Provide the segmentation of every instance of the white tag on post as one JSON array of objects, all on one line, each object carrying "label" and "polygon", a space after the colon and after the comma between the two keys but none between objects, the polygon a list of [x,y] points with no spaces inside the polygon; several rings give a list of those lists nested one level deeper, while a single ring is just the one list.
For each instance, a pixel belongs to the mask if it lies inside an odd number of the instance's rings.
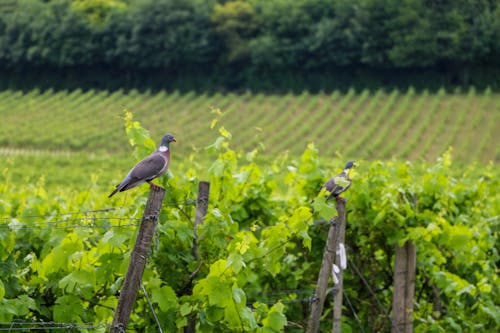
[{"label": "white tag on post", "polygon": [[345,270],[347,266],[347,261],[345,248],[343,243],[339,243],[339,248],[337,252],[338,256],[339,254],[340,262],[340,266],[342,270]]},{"label": "white tag on post", "polygon": [[339,267],[335,264],[333,264],[332,267],[332,275],[334,283],[336,286],[339,282],[338,275],[340,272],[340,271]]}]

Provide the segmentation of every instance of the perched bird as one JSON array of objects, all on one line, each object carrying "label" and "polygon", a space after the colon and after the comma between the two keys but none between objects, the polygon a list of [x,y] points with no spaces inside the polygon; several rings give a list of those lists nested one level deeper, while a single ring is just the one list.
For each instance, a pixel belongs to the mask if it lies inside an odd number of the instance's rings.
[{"label": "perched bird", "polygon": [[342,172],[336,176],[333,177],[326,182],[323,186],[329,194],[327,199],[338,196],[349,188],[352,182],[348,175],[349,171],[354,165],[354,161],[349,161],[345,166]]},{"label": "perched bird", "polygon": [[164,174],[168,170],[170,159],[170,150],[169,144],[172,142],[176,142],[176,140],[172,134],[167,134],[163,136],[160,147],[150,155],[145,158],[132,168],[124,179],[108,197],[108,198],[112,197],[115,193],[124,191],[147,182],[151,185],[155,185],[150,181]]}]

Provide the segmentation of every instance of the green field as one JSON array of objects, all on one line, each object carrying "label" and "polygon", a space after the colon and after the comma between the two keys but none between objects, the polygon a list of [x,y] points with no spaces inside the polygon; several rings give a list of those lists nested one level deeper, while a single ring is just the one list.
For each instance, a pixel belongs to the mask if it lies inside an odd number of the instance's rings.
[{"label": "green field", "polygon": [[[83,332],[107,332],[112,319],[148,188],[144,185],[109,199],[107,195],[139,158],[148,153],[148,134],[137,124],[124,120],[124,109],[134,112],[134,116],[156,141],[166,130],[175,134],[179,142],[172,146],[173,157],[169,175],[154,181],[167,189],[151,255],[142,280],[152,300],[151,306],[140,291],[130,323],[136,331],[157,331],[151,308],[155,309],[166,332],[181,332],[194,317],[199,332],[304,332],[329,227],[317,222],[327,220],[336,212],[318,192],[324,182],[342,169],[347,158],[355,158],[360,165],[352,171],[353,185],[342,195],[347,199],[349,216],[346,228],[346,240],[349,262],[344,275],[345,309],[342,320],[345,331],[386,332],[391,328],[392,281],[395,244],[410,241],[417,247],[416,297],[414,312],[415,332],[496,332],[500,327],[498,264],[498,221],[500,206],[498,156],[500,94],[470,92],[464,94],[377,92],[287,95],[217,94],[211,96],[173,93],[42,92],[0,92],[0,160],[0,329],[42,329],[45,323],[70,323]],[[211,182],[207,216],[195,235],[193,225],[198,184],[201,179]],[[331,330],[331,297],[327,297],[320,331]],[[193,256],[193,241],[197,239],[199,258]],[[129,145],[129,137],[137,141],[135,149]],[[256,147],[261,151],[242,154]],[[452,154],[442,152],[453,146]]]},{"label": "green field", "polygon": [[500,139],[500,93],[471,91],[448,93],[441,91],[436,93],[394,90],[387,92],[381,90],[356,92],[352,89],[346,93],[318,94],[282,95],[218,93],[210,95],[204,94],[169,92],[148,93],[115,91],[34,91],[24,92],[7,90],[0,93],[0,148],[3,155],[57,152],[65,154],[74,152],[125,153],[130,151],[124,131],[122,117],[124,108],[131,111],[144,127],[150,130],[152,137],[158,139],[166,132],[174,133],[179,142],[175,149],[178,156],[184,156],[204,148],[215,140],[217,133],[209,129],[214,115],[210,108],[219,108],[224,114],[222,123],[233,135],[233,147],[250,152],[258,145],[264,155],[272,156],[285,151],[297,156],[303,152],[308,143],[313,142],[325,159],[336,156],[368,160],[401,159],[433,161],[451,146],[455,161],[462,163],[500,161],[498,146]]}]

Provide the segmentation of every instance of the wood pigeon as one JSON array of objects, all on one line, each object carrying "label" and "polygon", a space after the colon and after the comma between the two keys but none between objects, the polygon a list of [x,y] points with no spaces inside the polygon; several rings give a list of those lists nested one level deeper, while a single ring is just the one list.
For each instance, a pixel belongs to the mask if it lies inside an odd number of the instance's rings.
[{"label": "wood pigeon", "polygon": [[155,185],[150,181],[164,174],[168,170],[170,159],[170,153],[169,144],[172,142],[176,142],[176,140],[172,134],[167,134],[163,136],[160,147],[154,152],[145,158],[132,168],[124,179],[108,197],[108,198],[112,197],[115,193],[124,191],[147,182],[151,185]]},{"label": "wood pigeon", "polygon": [[342,172],[336,176],[333,177],[326,182],[323,186],[329,194],[327,200],[333,197],[337,197],[349,188],[352,182],[348,175],[350,169],[355,166],[354,161],[349,161],[345,166]]}]

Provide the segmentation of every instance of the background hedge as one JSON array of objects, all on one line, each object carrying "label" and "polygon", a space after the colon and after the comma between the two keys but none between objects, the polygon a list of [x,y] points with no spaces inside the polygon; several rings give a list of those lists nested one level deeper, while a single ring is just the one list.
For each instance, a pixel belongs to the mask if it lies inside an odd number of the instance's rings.
[{"label": "background hedge", "polygon": [[296,74],[337,73],[354,68],[373,72],[416,71],[424,70],[447,75],[448,82],[459,84],[488,84],[498,88],[500,73],[500,5],[496,0],[273,0],[224,1],[178,0],[7,0],[0,3],[0,68],[5,71],[18,71],[27,68],[50,68],[55,70],[83,68],[117,70],[130,78],[132,72],[158,71],[176,78],[202,74],[217,76],[227,87],[236,86],[250,77],[288,73]]}]

